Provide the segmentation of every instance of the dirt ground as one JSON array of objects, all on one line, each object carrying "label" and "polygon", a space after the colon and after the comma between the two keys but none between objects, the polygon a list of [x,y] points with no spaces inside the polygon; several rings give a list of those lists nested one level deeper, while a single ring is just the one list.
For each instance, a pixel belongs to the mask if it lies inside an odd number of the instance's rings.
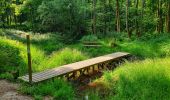
[{"label": "dirt ground", "polygon": [[8,81],[4,80],[0,80],[0,100],[33,100],[33,98],[22,94],[18,93],[17,89],[19,88],[19,84],[12,83]]}]

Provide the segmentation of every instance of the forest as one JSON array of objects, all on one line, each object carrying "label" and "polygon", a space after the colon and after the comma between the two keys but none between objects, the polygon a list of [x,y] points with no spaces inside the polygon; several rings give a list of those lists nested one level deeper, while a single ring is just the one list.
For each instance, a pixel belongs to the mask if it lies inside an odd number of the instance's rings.
[{"label": "forest", "polygon": [[[170,100],[170,28],[170,0],[0,0],[0,100],[16,99],[17,100]],[[31,83],[31,81],[38,80],[35,74],[47,71],[41,76],[46,75],[48,71],[54,69],[57,70],[66,65],[75,65],[82,61],[83,65],[77,64],[88,68],[81,73],[82,69],[78,69],[79,73],[67,73],[60,77],[50,77],[49,79],[36,83]],[[96,59],[96,64],[91,65],[90,59],[94,64],[94,59],[105,57],[109,54],[112,54],[120,52],[129,53],[128,57],[116,58],[100,63]],[[22,76],[25,77],[24,75],[29,75],[29,82],[23,81]],[[33,73],[32,79],[30,77],[30,73]],[[77,72],[76,65],[73,69]]]},{"label": "forest", "polygon": [[147,32],[154,32],[161,33],[165,32],[170,33],[170,5],[169,0],[48,0],[50,1],[42,0],[1,0],[0,5],[1,5],[0,14],[0,20],[1,18],[0,27],[3,28],[13,28],[28,31],[38,32],[42,33],[47,32],[58,32],[62,34],[70,35],[74,35],[75,37],[79,37],[84,35],[88,33],[95,34],[100,34],[105,35],[112,32],[127,32],[129,37],[131,37],[133,32],[138,38]]}]

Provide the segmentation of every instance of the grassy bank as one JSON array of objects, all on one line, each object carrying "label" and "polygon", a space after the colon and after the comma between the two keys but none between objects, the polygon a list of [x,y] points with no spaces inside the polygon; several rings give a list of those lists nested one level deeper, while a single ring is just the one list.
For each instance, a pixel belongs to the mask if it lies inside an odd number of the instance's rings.
[{"label": "grassy bank", "polygon": [[[86,94],[88,94],[90,99],[95,100],[104,99],[108,100],[117,99],[121,98],[122,100],[129,99],[138,99],[143,100],[148,98],[153,99],[161,98],[165,99],[169,98],[170,86],[169,87],[170,82],[169,67],[168,69],[170,58],[169,60],[170,52],[170,36],[167,34],[161,34],[158,36],[146,38],[142,37],[138,39],[127,39],[123,37],[117,37],[115,41],[115,36],[100,38],[96,41],[101,42],[102,46],[97,48],[85,48],[81,42],[77,42],[69,44],[62,42],[61,36],[57,34],[50,33],[46,34],[35,34],[31,34],[31,45],[32,61],[33,71],[36,72],[61,66],[62,65],[71,63],[87,59],[94,57],[103,55],[119,51],[128,52],[142,59],[146,59],[147,60],[133,63],[128,63],[122,66],[114,71],[110,72],[105,72],[103,78],[96,81],[101,84],[101,88],[94,91],[88,90]],[[1,30],[0,33],[0,78],[11,79],[12,77],[10,72],[14,71],[19,69],[20,75],[25,75],[27,72],[27,57],[26,44],[25,33],[20,31],[12,30]],[[28,85],[21,87],[20,91],[23,93],[34,96],[36,98],[42,99],[43,95],[44,96],[50,95],[58,100],[63,99],[75,99],[75,91],[73,87],[68,82],[61,80],[55,80],[55,82],[48,81],[35,85],[31,87]],[[114,46],[111,45],[113,42]],[[50,91],[57,91],[53,92]]]},{"label": "grassy bank", "polygon": [[75,95],[74,91],[75,91],[73,87],[67,82],[66,81],[57,79],[57,80],[52,81],[48,81],[44,82],[31,86],[24,84],[23,85],[20,89],[20,93],[21,92],[25,94],[33,96],[34,98],[38,100],[42,100],[43,98],[43,96],[50,96],[54,98],[54,100],[74,100]]},{"label": "grassy bank", "polygon": [[[169,69],[170,63],[170,58],[164,58],[160,59],[153,59],[155,60],[147,59],[146,60],[132,63],[128,63],[128,62],[124,65],[111,72],[105,72],[104,76],[100,79],[95,80],[95,84],[97,84],[100,86],[102,86],[102,88],[98,87],[95,91],[89,93],[90,98],[95,98],[92,100],[104,100],[102,99],[109,100],[129,100],[133,99],[138,100],[148,100],[146,99],[153,100],[169,100],[170,94],[169,96],[170,88],[170,67]],[[104,96],[101,96],[102,92],[103,94],[103,89],[105,89]]]}]

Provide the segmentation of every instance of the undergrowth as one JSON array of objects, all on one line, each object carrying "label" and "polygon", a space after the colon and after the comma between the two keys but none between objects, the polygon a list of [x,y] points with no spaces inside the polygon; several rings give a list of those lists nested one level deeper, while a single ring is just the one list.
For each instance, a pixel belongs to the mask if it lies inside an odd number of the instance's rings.
[{"label": "undergrowth", "polygon": [[[109,93],[112,93],[106,95],[104,99],[100,96],[100,93],[102,93],[102,91],[98,91],[99,96],[101,100],[103,99],[109,100],[129,100],[133,99],[138,100],[148,100],[146,99],[153,100],[169,100],[170,96],[170,67],[169,69],[170,63],[170,58],[164,58],[160,59],[153,59],[155,60],[148,59],[144,61],[141,62],[141,61],[133,63],[127,63],[118,68],[114,71],[110,72],[106,72],[102,78],[95,81],[101,84],[103,84],[104,87],[109,88]],[[90,94],[93,95],[93,94],[94,93]]]},{"label": "undergrowth", "polygon": [[56,79],[58,80],[50,81],[49,81],[41,83],[31,86],[24,84],[23,85],[20,89],[21,92],[28,95],[34,96],[36,98],[43,98],[43,96],[50,96],[54,98],[54,100],[74,100],[75,95],[73,87],[71,86],[72,85],[62,80]]},{"label": "undergrowth", "polygon": [[[124,99],[122,100],[131,99],[138,99],[142,100],[147,99],[167,99],[170,97],[168,93],[170,92],[170,75],[168,74],[170,69],[168,68],[170,59],[165,57],[170,57],[170,36],[167,34],[160,34],[159,36],[149,37],[142,37],[138,39],[128,39],[120,36],[116,37],[111,35],[112,36],[97,39],[103,46],[96,48],[85,48],[81,43],[71,44],[70,45],[62,43],[59,35],[50,33],[46,34],[31,34],[31,48],[32,62],[33,72],[43,71],[44,70],[83,60],[90,58],[107,54],[119,51],[128,52],[140,58],[148,59],[142,62],[128,63],[124,65],[112,72],[106,72],[103,77],[102,83],[106,85],[106,89],[102,91],[88,91],[89,98],[93,100],[104,99],[108,100],[117,99]],[[7,73],[19,69],[20,75],[25,75],[27,72],[27,55],[25,34],[22,32],[14,30],[8,30],[4,31],[0,30],[0,78],[11,78],[11,74]],[[59,80],[55,80],[55,82],[48,81],[35,85],[31,86],[22,86],[20,91],[26,94],[32,95],[36,98],[41,98],[47,95],[53,96],[57,100],[64,100],[69,98],[73,99],[75,94],[71,86],[64,81]],[[91,36],[86,36],[88,38],[83,40],[88,40]],[[107,93],[103,95],[105,96],[101,97],[101,93]],[[98,37],[96,37],[92,40],[94,40]],[[113,42],[114,46],[111,45]]]}]

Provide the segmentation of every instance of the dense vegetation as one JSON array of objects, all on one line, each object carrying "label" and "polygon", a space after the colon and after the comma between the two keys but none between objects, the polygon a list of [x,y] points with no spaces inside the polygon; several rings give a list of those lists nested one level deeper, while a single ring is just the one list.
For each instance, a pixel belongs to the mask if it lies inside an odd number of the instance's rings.
[{"label": "dense vegetation", "polygon": [[[152,59],[147,59],[143,61],[132,63],[127,63],[114,71],[110,72],[106,72],[102,78],[100,79],[98,79],[94,82],[99,86],[97,89],[87,93],[94,100],[128,100],[136,99],[139,100],[145,100],[150,99],[155,100],[159,99],[164,100],[169,100],[170,94],[169,96],[170,88],[170,82],[169,67],[170,61],[169,63],[170,58],[168,57],[169,58],[158,59],[150,60]],[[104,93],[104,97],[103,95]]]},{"label": "dense vegetation", "polygon": [[[168,71],[170,51],[170,42],[168,34],[162,34],[142,37],[139,39],[132,39],[130,40],[124,36],[119,36],[115,39],[117,33],[111,34],[102,38],[99,36],[95,36],[91,35],[83,37],[80,41],[91,41],[96,40],[102,44],[102,47],[98,48],[84,48],[81,43],[67,44],[61,42],[64,40],[60,40],[61,37],[57,35],[52,33],[39,35],[35,34],[30,34],[32,38],[31,42],[32,44],[31,48],[33,69],[34,72],[40,71],[62,65],[86,59],[93,57],[102,55],[118,51],[125,51],[137,56],[141,59],[146,59],[145,61],[132,63],[128,63],[124,65],[112,72],[105,72],[104,76],[100,79],[98,79],[94,82],[100,83],[105,90],[96,89],[83,92],[85,95],[89,95],[89,98],[96,100],[103,99],[109,99],[123,98],[121,99],[129,98],[144,99],[148,98],[148,94],[153,94],[151,98],[168,98],[169,88],[169,81]],[[26,46],[25,33],[21,31],[13,30],[6,30],[2,29],[0,33],[1,37],[0,41],[1,47],[0,55],[2,60],[1,64],[1,69],[0,78],[6,78],[11,79],[12,77],[11,72],[19,69],[20,75],[23,75],[27,73],[27,67]],[[49,81],[38,84],[31,87],[29,85],[23,84],[20,90],[21,92],[26,94],[31,95],[38,99],[42,99],[42,97],[48,95],[52,96],[57,99],[65,99],[84,98],[82,97],[76,96],[76,92],[73,86],[65,81],[56,79],[55,82]],[[104,97],[98,95],[103,95],[103,91],[105,91]],[[110,44],[116,44],[114,47]],[[143,94],[143,96],[138,96],[139,94]],[[58,91],[55,93],[50,91]],[[153,89],[157,89],[154,92]],[[67,95],[68,97],[64,96]]]},{"label": "dense vegetation", "polygon": [[[91,82],[98,87],[87,88],[85,91],[77,91],[77,87],[76,85],[62,79],[54,79],[54,81],[49,80],[38,84],[31,85],[21,82],[20,92],[34,97],[35,99],[40,100],[45,96],[50,96],[57,100],[67,100],[84,99],[84,96],[89,96],[89,100],[134,100],[145,100],[149,99],[154,100],[169,100],[170,96],[170,67],[170,0],[0,0],[0,79],[4,79],[13,80],[15,72],[19,72],[19,76],[27,74],[27,52],[25,35],[28,34],[31,36],[31,51],[33,72],[37,72],[42,71],[63,65],[111,53],[116,52],[128,52],[137,57],[139,59],[134,62],[130,62],[126,61],[126,63],[111,71],[105,71],[102,77]],[[99,43],[102,47],[91,47],[87,48],[82,45],[86,42],[94,42]]]},{"label": "dense vegetation", "polygon": [[169,0],[52,0],[48,1],[44,0],[1,0],[0,3],[1,6],[0,11],[0,27],[5,28],[16,28],[24,30],[29,30],[41,32],[58,32],[64,35],[71,36],[74,38],[81,37],[87,33],[100,34],[106,35],[107,33],[118,32],[127,32],[130,38],[134,32],[138,38],[147,32],[156,32],[160,33],[165,32],[170,32],[170,4]]}]

